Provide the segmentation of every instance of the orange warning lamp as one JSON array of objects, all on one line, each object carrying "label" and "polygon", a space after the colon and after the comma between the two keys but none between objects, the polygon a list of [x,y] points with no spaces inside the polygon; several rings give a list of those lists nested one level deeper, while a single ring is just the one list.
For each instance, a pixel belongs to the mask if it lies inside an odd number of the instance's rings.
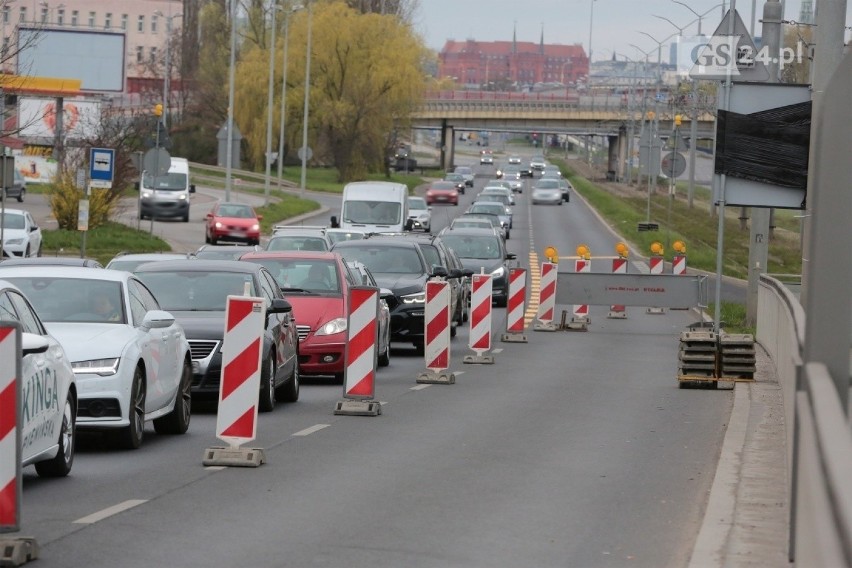
[{"label": "orange warning lamp", "polygon": [[163,113],[163,105],[158,103],[159,104],[155,104],[153,110],[153,114],[158,117],[161,117]]},{"label": "orange warning lamp", "polygon": [[682,115],[678,114],[674,116],[674,126],[679,128],[682,124]]},{"label": "orange warning lamp", "polygon": [[650,249],[653,254],[658,255],[663,255],[664,251],[663,245],[659,242],[655,242],[651,245]]},{"label": "orange warning lamp", "polygon": [[581,258],[586,260],[590,260],[590,250],[587,244],[580,244],[576,250],[576,254]]},{"label": "orange warning lamp", "polygon": [[655,116],[655,113],[652,111],[648,111],[646,114],[647,121],[648,120],[654,120]]},{"label": "orange warning lamp", "polygon": [[618,242],[615,247],[615,250],[618,255],[623,258],[627,258],[629,250],[626,244],[622,242]]},{"label": "orange warning lamp", "polygon": [[684,242],[679,240],[678,240],[674,242],[672,246],[675,251],[681,254],[686,254],[686,246]]},{"label": "orange warning lamp", "polygon": [[550,262],[554,263],[558,263],[558,250],[553,246],[547,246],[544,250],[544,255]]}]

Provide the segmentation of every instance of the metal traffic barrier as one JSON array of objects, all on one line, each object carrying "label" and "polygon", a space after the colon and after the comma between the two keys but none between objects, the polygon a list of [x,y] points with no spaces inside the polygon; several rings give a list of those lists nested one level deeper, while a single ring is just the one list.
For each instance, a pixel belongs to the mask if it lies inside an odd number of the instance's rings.
[{"label": "metal traffic barrier", "polygon": [[[625,243],[619,241],[615,248],[618,257],[612,259],[612,274],[626,274],[628,270],[628,257],[629,249]],[[613,319],[626,319],[627,315],[626,306],[619,304],[610,305],[610,310],[608,314],[608,318]]]},{"label": "metal traffic barrier", "polygon": [[526,304],[526,291],[527,269],[517,267],[509,269],[509,295],[507,303],[507,310],[506,331],[501,338],[501,342],[512,342],[527,343],[527,338],[524,333]]},{"label": "metal traffic barrier", "polygon": [[[587,331],[590,322],[589,313],[589,304],[575,304],[573,307],[572,318],[564,327],[569,330],[580,331]],[[575,273],[591,273],[591,252],[589,246],[585,244],[582,244],[577,247],[576,252],[578,257],[575,261]]]},{"label": "metal traffic barrier", "polygon": [[381,404],[375,400],[375,381],[377,369],[377,353],[379,298],[379,289],[372,287],[354,286],[349,289],[349,309],[347,327],[348,338],[345,357],[344,390],[343,400],[337,402],[334,413],[336,415],[376,416],[382,414]]},{"label": "metal traffic barrier", "polygon": [[549,246],[545,248],[544,254],[548,261],[541,264],[540,290],[539,293],[539,304],[533,328],[534,331],[546,331],[551,332],[557,330],[557,326],[553,323],[555,307],[555,294],[557,283],[557,273],[558,251],[554,246]]},{"label": "metal traffic barrier", "polygon": [[[664,273],[664,249],[661,243],[655,242],[650,246],[652,255],[649,259],[649,270],[651,275],[659,275]],[[665,309],[654,304],[651,305],[654,307],[648,307],[645,313],[659,315],[665,313]]]},{"label": "metal traffic barrier", "polygon": [[482,274],[473,274],[472,280],[469,348],[475,352],[475,355],[466,355],[462,362],[466,364],[494,364],[493,355],[488,353],[491,348],[491,335],[492,295],[493,283],[490,275]]},{"label": "metal traffic barrier", "polygon": [[455,374],[446,372],[450,364],[450,345],[451,333],[450,310],[450,287],[448,282],[443,280],[430,280],[426,284],[425,321],[424,337],[425,345],[424,351],[426,371],[418,375],[416,382],[430,384],[455,384]]},{"label": "metal traffic barrier", "polygon": [[206,466],[224,466],[257,467],[266,461],[264,450],[260,448],[245,448],[240,445],[256,440],[258,405],[258,394],[260,386],[262,349],[266,310],[264,298],[228,295],[226,307],[225,330],[222,347],[222,366],[216,427],[216,437],[229,445],[226,447],[215,446],[206,449],[202,462]]}]

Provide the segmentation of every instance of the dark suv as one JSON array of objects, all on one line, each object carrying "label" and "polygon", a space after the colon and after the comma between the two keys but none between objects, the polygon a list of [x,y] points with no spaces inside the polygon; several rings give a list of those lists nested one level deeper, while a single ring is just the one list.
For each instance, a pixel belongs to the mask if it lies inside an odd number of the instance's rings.
[{"label": "dark suv", "polygon": [[432,277],[446,276],[445,270],[432,270],[419,244],[415,239],[401,238],[397,236],[371,236],[361,240],[337,242],[333,247],[333,252],[337,252],[348,262],[358,261],[364,264],[373,275],[378,285],[391,291],[394,296],[386,298],[391,317],[391,341],[411,342],[421,354],[424,350],[425,284]]},{"label": "dark suv", "polygon": [[506,252],[505,244],[494,229],[455,228],[445,228],[440,235],[444,244],[455,251],[467,269],[477,273],[481,271],[492,276],[492,297],[497,306],[503,307],[507,305],[509,291],[508,266],[507,261],[516,259],[516,254]]}]

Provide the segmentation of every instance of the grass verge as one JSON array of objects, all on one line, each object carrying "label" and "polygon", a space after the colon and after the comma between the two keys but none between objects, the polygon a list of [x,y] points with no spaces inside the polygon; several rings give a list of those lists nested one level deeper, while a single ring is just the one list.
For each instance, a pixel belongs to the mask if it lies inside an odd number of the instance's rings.
[{"label": "grass verge", "polygon": [[256,212],[264,217],[261,223],[261,234],[271,234],[273,226],[294,217],[320,209],[320,204],[312,200],[304,199],[281,192],[275,191],[270,193],[279,198],[279,201],[270,202],[269,205],[256,208]]},{"label": "grass verge", "polygon": [[[108,222],[89,231],[86,237],[86,247],[85,256],[96,259],[104,265],[118,253],[124,251],[130,251],[136,253],[159,252],[171,251],[171,247],[167,242],[144,231],[140,231],[122,224],[114,222]],[[82,246],[84,233],[74,230],[59,229],[43,232],[42,256],[79,256]]]},{"label": "grass verge", "polygon": [[[738,303],[722,301],[720,311],[720,327],[726,332],[732,334],[756,334],[756,327],[746,325],[746,306]],[[707,311],[711,316],[715,314],[715,303],[711,302],[707,309]]]}]

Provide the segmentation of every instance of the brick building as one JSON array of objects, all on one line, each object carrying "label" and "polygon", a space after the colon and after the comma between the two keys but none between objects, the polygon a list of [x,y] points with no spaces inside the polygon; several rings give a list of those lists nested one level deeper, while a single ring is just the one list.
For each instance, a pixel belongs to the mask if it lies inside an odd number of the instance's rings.
[{"label": "brick building", "polygon": [[464,41],[448,40],[439,54],[439,78],[454,78],[457,83],[468,86],[503,85],[514,84],[519,86],[540,83],[555,83],[568,84],[588,75],[589,59],[581,45],[544,44],[543,34],[540,43],[511,41],[479,42],[471,39]]}]

